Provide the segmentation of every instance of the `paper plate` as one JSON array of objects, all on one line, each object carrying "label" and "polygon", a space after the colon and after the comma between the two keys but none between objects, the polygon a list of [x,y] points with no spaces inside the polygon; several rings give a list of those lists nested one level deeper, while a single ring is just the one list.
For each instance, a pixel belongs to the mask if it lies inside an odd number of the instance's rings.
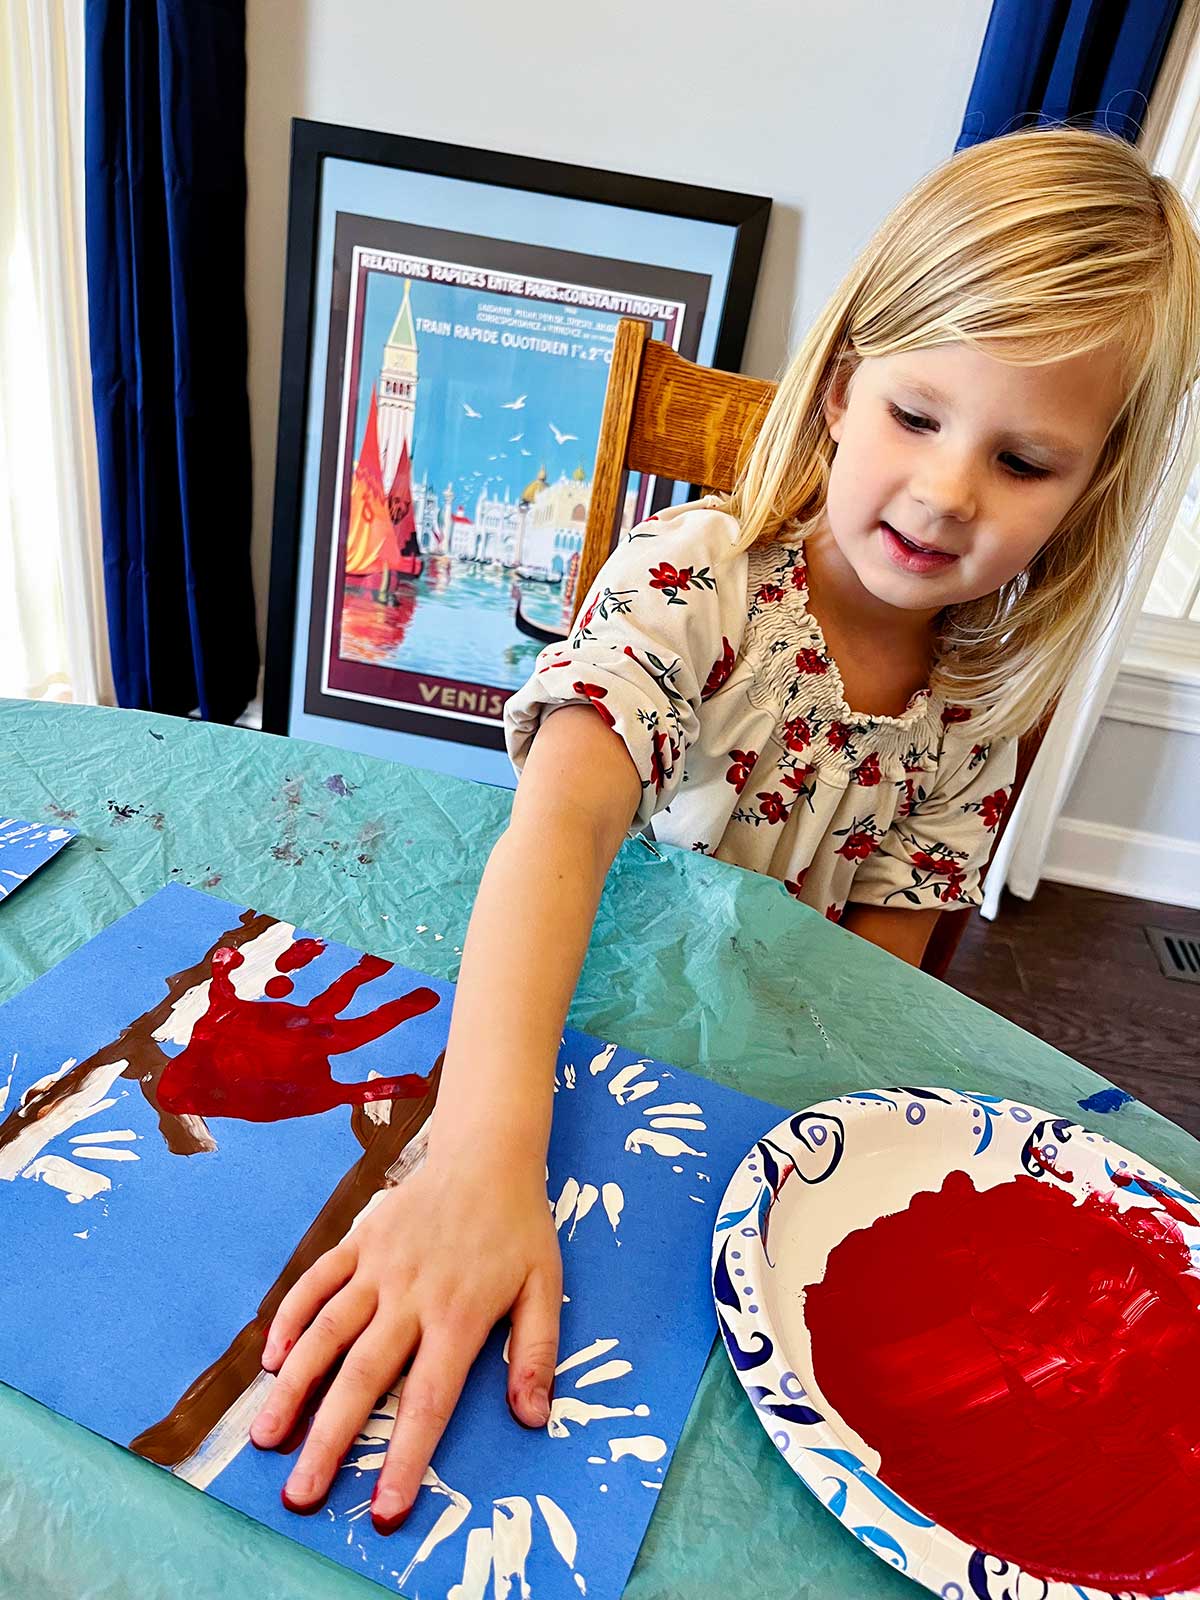
[{"label": "paper plate", "polygon": [[[967,1516],[943,1514],[957,1532],[937,1521],[934,1493],[924,1507],[899,1493],[899,1482],[920,1481],[920,1457],[889,1484],[888,1461],[876,1447],[896,1418],[924,1405],[925,1385],[894,1382],[895,1361],[887,1354],[855,1399],[821,1313],[821,1287],[806,1306],[806,1287],[823,1284],[833,1251],[849,1242],[831,1271],[829,1296],[849,1282],[844,1268],[894,1236],[878,1230],[871,1246],[863,1229],[907,1227],[909,1218],[942,1217],[949,1237],[958,1221],[935,1208],[966,1199],[961,1215],[974,1219],[976,1206],[1004,1209],[1014,1200],[1052,1212],[1073,1241],[1079,1229],[1114,1229],[1122,1242],[1114,1250],[1153,1250],[1147,1272],[1158,1272],[1169,1247],[1181,1298],[1169,1313],[1192,1340],[1193,1276],[1200,1276],[1200,1200],[1127,1150],[1069,1121],[1009,1100],[931,1088],[900,1088],[847,1095],[812,1106],[780,1123],[748,1152],[725,1192],[713,1238],[712,1272],[718,1322],[729,1357],[764,1427],[793,1470],[830,1512],[881,1559],[947,1600],[1107,1600],[1116,1589],[1174,1600],[1198,1600],[1200,1586],[1189,1571],[1185,1584],[1097,1585],[1094,1574],[1045,1570],[1063,1562],[994,1553]],[[879,1259],[878,1325],[868,1286],[854,1344],[887,1350],[888,1289],[904,1276],[889,1257]],[[979,1495],[995,1506],[1016,1467],[993,1458],[978,1464]],[[997,1271],[987,1245],[979,1251],[980,1292],[990,1318],[996,1302],[985,1297]],[[1046,1274],[1041,1233],[1030,1234],[1030,1281]],[[1200,1465],[1191,1455],[1196,1494],[1184,1525],[1200,1524]],[[1001,1243],[1009,1266],[1026,1244],[1011,1228]],[[812,1314],[826,1385],[842,1397],[841,1412],[827,1396],[806,1313]],[[1113,1418],[1126,1417],[1137,1396],[1112,1393]],[[1066,1193],[1062,1203],[1030,1188],[1029,1181]],[[1154,1437],[1136,1441],[1140,1449],[1177,1448]],[[1188,1549],[1168,1562],[1187,1569],[1193,1557]],[[1035,1430],[1043,1393],[1039,1388],[1030,1408]],[[1003,1340],[1006,1312],[995,1311]],[[1020,1506],[1053,1504],[1038,1496]],[[919,1318],[934,1300],[917,1301]],[[836,1304],[851,1307],[856,1290]]]}]

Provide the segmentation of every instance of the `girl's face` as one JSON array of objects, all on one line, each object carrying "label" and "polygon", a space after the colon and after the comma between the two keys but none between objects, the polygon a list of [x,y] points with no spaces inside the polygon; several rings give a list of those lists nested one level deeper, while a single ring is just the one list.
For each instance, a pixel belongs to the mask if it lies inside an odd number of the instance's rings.
[{"label": "girl's face", "polygon": [[1089,485],[1106,436],[1123,398],[1120,351],[1114,347],[1041,365],[1014,366],[959,343],[860,361],[843,398],[831,399],[824,414],[836,445],[826,506],[826,520],[839,551],[872,596],[899,609],[930,612],[994,592],[1030,563]]}]

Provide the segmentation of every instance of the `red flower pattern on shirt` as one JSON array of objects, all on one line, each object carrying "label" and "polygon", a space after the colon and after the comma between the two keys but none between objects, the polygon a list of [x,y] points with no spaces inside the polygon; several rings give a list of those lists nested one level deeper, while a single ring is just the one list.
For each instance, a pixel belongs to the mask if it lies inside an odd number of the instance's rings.
[{"label": "red flower pattern on shirt", "polygon": [[791,581],[794,588],[798,591],[804,591],[807,587],[807,569],[805,563],[800,563],[791,569]]},{"label": "red flower pattern on shirt", "polygon": [[798,652],[796,659],[797,668],[801,673],[813,675],[824,675],[828,670],[828,662],[818,649],[806,647]]},{"label": "red flower pattern on shirt", "polygon": [[853,730],[847,725],[841,722],[835,721],[829,724],[826,735],[830,747],[836,750],[843,750],[850,745],[853,734]]},{"label": "red flower pattern on shirt", "polygon": [[839,924],[842,918],[843,908],[833,904],[826,908],[825,914],[825,918]]},{"label": "red flower pattern on shirt", "polygon": [[726,781],[733,785],[737,794],[741,794],[758,759],[757,753],[753,751],[732,750],[729,754],[732,765],[726,774]]},{"label": "red flower pattern on shirt", "polygon": [[728,638],[722,637],[722,654],[714,663],[701,692],[701,701],[706,701],[720,689],[728,679],[735,665],[735,653]]},{"label": "red flower pattern on shirt", "polygon": [[761,586],[757,592],[757,599],[763,603],[777,603],[785,599],[785,590],[777,585],[768,583]]},{"label": "red flower pattern on shirt", "polygon": [[943,727],[970,720],[972,714],[971,709],[955,705],[946,705],[943,709],[941,719]]},{"label": "red flower pattern on shirt", "polygon": [[573,693],[584,695],[603,719],[607,726],[611,728],[615,728],[615,719],[610,711],[600,702],[606,698],[608,693],[607,688],[580,681],[573,684]]},{"label": "red flower pattern on shirt", "polygon": [[650,569],[650,587],[662,590],[672,589],[685,591],[689,588],[692,576],[692,568],[677,569],[666,562]]},{"label": "red flower pattern on shirt", "polygon": [[874,852],[879,842],[872,831],[861,827],[837,831],[846,833],[847,837],[835,853],[845,859],[853,861],[864,860]]},{"label": "red flower pattern on shirt", "polygon": [[777,791],[758,793],[757,798],[761,805],[762,814],[770,824],[783,821],[787,815],[787,805],[781,793]]},{"label": "red flower pattern on shirt", "polygon": [[784,741],[789,751],[801,753],[811,744],[812,734],[808,721],[802,717],[788,719],[782,726]]},{"label": "red flower pattern on shirt", "polygon": [[879,784],[882,780],[878,754],[872,751],[851,771],[851,780],[864,787],[870,787]]},{"label": "red flower pattern on shirt", "polygon": [[810,869],[807,867],[798,872],[795,879],[784,879],[784,886],[788,893],[797,899],[801,899],[805,881]]},{"label": "red flower pattern on shirt", "polygon": [[1004,787],[983,798],[980,804],[980,815],[986,829],[990,832],[995,830],[1003,816],[1008,802],[1008,791]]}]

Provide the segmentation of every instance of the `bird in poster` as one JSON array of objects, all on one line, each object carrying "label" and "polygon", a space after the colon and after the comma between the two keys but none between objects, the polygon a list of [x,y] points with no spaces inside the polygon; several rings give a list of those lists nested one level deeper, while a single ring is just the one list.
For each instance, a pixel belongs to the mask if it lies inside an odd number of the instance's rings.
[{"label": "bird in poster", "polygon": [[531,451],[528,450],[522,447],[520,453],[522,456],[527,457],[531,455]]},{"label": "bird in poster", "polygon": [[502,403],[501,408],[515,410],[523,409],[528,395],[522,394],[513,401]]},{"label": "bird in poster", "polygon": [[477,419],[481,417],[482,413],[472,408],[469,403],[463,401],[463,408],[466,415],[469,418]]},{"label": "bird in poster", "polygon": [[578,436],[570,433],[561,432],[552,422],[548,424],[555,438],[557,444],[561,445],[567,442],[578,440]]},{"label": "bird in poster", "polygon": [[524,435],[523,432],[514,436],[510,436],[508,442],[518,443],[523,439]]}]

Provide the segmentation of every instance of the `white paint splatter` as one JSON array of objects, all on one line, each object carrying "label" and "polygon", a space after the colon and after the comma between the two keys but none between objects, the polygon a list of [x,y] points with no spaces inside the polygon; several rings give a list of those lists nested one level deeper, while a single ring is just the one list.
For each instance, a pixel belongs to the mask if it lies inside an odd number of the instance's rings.
[{"label": "white paint splatter", "polygon": [[622,1107],[656,1092],[660,1086],[658,1080],[645,1080],[639,1083],[634,1081],[641,1075],[648,1064],[648,1060],[644,1060],[625,1066],[610,1079],[608,1085],[609,1091]]},{"label": "white paint splatter", "polygon": [[597,1464],[602,1465],[607,1464],[607,1458],[598,1456],[589,1456],[587,1459],[589,1464]]},{"label": "white paint splatter", "polygon": [[538,1494],[535,1498],[556,1549],[574,1575],[577,1586],[582,1594],[586,1594],[586,1584],[582,1576],[574,1572],[578,1541],[574,1527],[566,1513],[550,1497]]},{"label": "white paint splatter", "polygon": [[64,1192],[70,1203],[77,1204],[111,1188],[111,1181],[105,1174],[92,1171],[64,1158],[55,1155],[40,1156],[26,1167],[22,1174],[24,1178],[42,1181]]},{"label": "white paint splatter", "polygon": [[602,1204],[615,1236],[616,1235],[624,1205],[624,1195],[621,1186],[612,1181],[604,1183],[602,1190]]},{"label": "white paint splatter", "polygon": [[660,1460],[665,1456],[667,1448],[665,1441],[657,1436],[642,1435],[609,1439],[610,1459],[615,1462],[627,1456],[650,1463]]},{"label": "white paint splatter", "polygon": [[576,1381],[574,1386],[577,1390],[597,1383],[611,1381],[624,1376],[633,1370],[631,1362],[621,1359],[616,1359],[601,1364],[580,1376]]},{"label": "white paint splatter", "polygon": [[595,1186],[585,1183],[581,1188],[575,1210],[575,1214],[567,1240],[573,1239],[576,1227],[592,1208],[599,1197],[599,1191]]},{"label": "white paint splatter", "polygon": [[564,1068],[564,1075],[566,1086],[570,1091],[576,1088],[576,1069],[572,1064],[567,1063]]},{"label": "white paint splatter", "polygon": [[73,1236],[82,1240],[86,1240],[89,1235],[89,1230],[82,1230],[84,1231],[74,1233]]},{"label": "white paint splatter", "polygon": [[702,1159],[708,1152],[694,1149],[676,1135],[645,1128],[634,1128],[627,1137],[624,1147],[626,1151],[641,1155],[646,1147],[663,1157],[690,1155]]},{"label": "white paint splatter", "polygon": [[676,1102],[657,1106],[643,1108],[643,1115],[650,1119],[662,1116],[688,1116],[703,1117],[704,1114],[701,1107],[693,1102]]},{"label": "white paint splatter", "polygon": [[447,1600],[484,1600],[492,1567],[492,1534],[490,1528],[480,1527],[471,1529],[468,1535],[462,1579],[448,1590]]},{"label": "white paint splatter", "polygon": [[105,1144],[117,1142],[129,1142],[134,1141],[139,1137],[133,1130],[123,1129],[106,1132],[94,1132],[79,1134],[71,1136],[71,1143],[75,1145],[94,1144]]},{"label": "white paint splatter", "polygon": [[566,1396],[553,1399],[547,1430],[553,1438],[565,1438],[570,1436],[569,1422],[585,1427],[593,1421],[630,1416],[649,1416],[650,1408],[643,1404],[632,1407],[612,1407],[588,1404],[571,1396]]},{"label": "white paint splatter", "polygon": [[592,1058],[589,1067],[590,1074],[596,1076],[606,1071],[610,1065],[618,1045],[614,1043],[605,1045],[599,1053]]},{"label": "white paint splatter", "polygon": [[651,1480],[640,1480],[641,1486],[656,1491],[661,1490],[662,1484]]},{"label": "white paint splatter", "polygon": [[492,1539],[493,1590],[494,1600],[508,1600],[513,1591],[514,1580],[518,1584],[520,1600],[529,1600],[531,1590],[526,1578],[526,1564],[532,1541],[532,1509],[528,1500],[522,1496],[498,1497],[493,1503]]},{"label": "white paint splatter", "polygon": [[3,1111],[10,1091],[12,1080],[14,1075],[18,1056],[14,1051],[7,1079],[4,1085],[0,1090],[0,1111]]},{"label": "white paint splatter", "polygon": [[620,1341],[616,1338],[600,1338],[561,1361],[555,1369],[557,1375],[584,1364],[614,1349]]},{"label": "white paint splatter", "polygon": [[451,1503],[442,1512],[399,1578],[397,1587],[402,1591],[415,1567],[426,1560],[438,1544],[456,1534],[464,1521],[471,1515],[472,1502],[463,1494],[444,1483],[430,1466],[424,1473],[421,1486],[448,1498]]},{"label": "white paint splatter", "polygon": [[704,1200],[700,1197],[695,1195],[689,1195],[689,1199],[701,1205],[705,1204]]},{"label": "white paint splatter", "polygon": [[[45,1110],[44,1114],[22,1129],[0,1152],[0,1180],[12,1181],[50,1143],[77,1123],[115,1104],[115,1100],[105,1098],[129,1062],[121,1059],[94,1069],[74,1094]],[[74,1063],[67,1063],[61,1070],[40,1081],[50,1084]],[[31,1086],[21,1101],[21,1111],[36,1087]]]},{"label": "white paint splatter", "polygon": [[706,1131],[707,1125],[704,1121],[695,1118],[675,1117],[656,1117],[651,1120],[651,1127],[658,1129],[680,1129],[694,1131]]},{"label": "white paint splatter", "polygon": [[560,1230],[572,1213],[579,1197],[580,1185],[574,1177],[567,1177],[554,1207],[554,1219],[556,1230]]},{"label": "white paint splatter", "polygon": [[122,1149],[113,1149],[95,1145],[76,1147],[75,1153],[79,1158],[90,1160],[100,1160],[121,1162],[136,1161],[140,1159],[136,1152]]}]

